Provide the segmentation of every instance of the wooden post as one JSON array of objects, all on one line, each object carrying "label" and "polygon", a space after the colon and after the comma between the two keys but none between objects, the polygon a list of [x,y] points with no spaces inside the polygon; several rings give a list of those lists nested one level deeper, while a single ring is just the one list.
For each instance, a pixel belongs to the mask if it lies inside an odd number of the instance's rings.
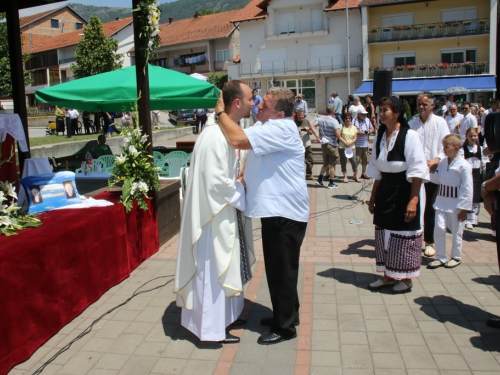
[{"label": "wooden post", "polygon": [[[143,46],[139,36],[141,32],[141,27],[137,12],[133,12],[133,24],[134,34],[136,75],[137,79],[137,92],[140,97],[138,104],[138,115],[139,123],[143,128],[143,132],[148,135],[149,144],[150,144],[147,150],[150,155],[153,155],[153,141],[151,124],[150,99],[148,68],[146,59],[143,53]],[[138,7],[140,0],[132,0],[132,5],[133,9],[139,8]]]},{"label": "wooden post", "polygon": [[21,46],[21,35],[19,17],[19,9],[17,1],[10,1],[7,6],[6,16],[11,73],[12,85],[12,95],[14,107],[14,112],[18,114],[22,122],[28,148],[28,152],[22,152],[18,145],[18,155],[21,176],[22,174],[25,159],[30,157],[30,146],[28,130],[27,114],[25,94],[24,75]]}]

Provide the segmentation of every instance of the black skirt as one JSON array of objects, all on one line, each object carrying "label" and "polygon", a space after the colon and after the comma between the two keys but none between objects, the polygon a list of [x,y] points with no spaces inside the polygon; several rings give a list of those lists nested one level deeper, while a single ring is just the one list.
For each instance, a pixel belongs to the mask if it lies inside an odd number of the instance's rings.
[{"label": "black skirt", "polygon": [[397,231],[413,231],[421,229],[420,216],[420,204],[417,205],[417,212],[414,218],[409,222],[405,222],[405,216],[408,204],[410,200],[412,184],[406,180],[406,171],[396,173],[382,173],[382,178],[377,189],[374,210],[374,224],[380,228]]},{"label": "black skirt", "polygon": [[481,169],[479,168],[475,168],[472,170],[473,184],[473,203],[480,203],[481,201],[481,188],[482,180]]}]

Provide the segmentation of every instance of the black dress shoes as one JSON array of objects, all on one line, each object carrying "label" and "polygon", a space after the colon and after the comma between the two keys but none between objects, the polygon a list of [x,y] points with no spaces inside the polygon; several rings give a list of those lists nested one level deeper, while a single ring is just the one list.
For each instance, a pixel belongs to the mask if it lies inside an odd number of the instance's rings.
[{"label": "black dress shoes", "polygon": [[486,324],[490,327],[496,328],[500,328],[500,319],[496,318],[491,318],[487,320]]},{"label": "black dress shoes", "polygon": [[223,340],[218,342],[225,344],[235,344],[240,342],[240,338],[230,334],[231,333],[226,333],[226,338]]},{"label": "black dress shoes", "polygon": [[270,345],[279,343],[283,341],[289,340],[294,338],[298,335],[294,334],[293,336],[284,336],[277,333],[271,332],[267,332],[263,334],[257,340],[258,344],[265,345]]},{"label": "black dress shoes", "polygon": [[[273,317],[265,317],[267,318],[262,318],[260,323],[264,326],[270,326],[272,325],[272,321]],[[300,321],[298,321],[293,325],[298,326],[300,325]]]}]

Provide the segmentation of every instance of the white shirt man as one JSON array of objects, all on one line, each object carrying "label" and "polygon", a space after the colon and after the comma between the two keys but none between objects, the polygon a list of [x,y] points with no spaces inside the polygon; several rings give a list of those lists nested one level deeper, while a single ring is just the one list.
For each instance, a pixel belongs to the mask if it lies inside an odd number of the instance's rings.
[{"label": "white shirt man", "polygon": [[[210,115],[209,123],[196,142],[191,163],[183,209],[174,291],[177,295],[177,306],[182,307],[181,324],[196,335],[201,341],[216,341],[224,343],[237,343],[240,339],[225,332],[226,328],[236,320],[244,308],[243,285],[251,276],[250,267],[254,261],[251,225],[250,220],[246,221],[236,209],[245,210],[244,186],[237,179],[243,162],[241,154],[229,145],[219,127]],[[227,94],[227,113],[233,121],[237,122],[244,116],[249,116],[252,104],[250,89],[246,92]]]},{"label": "white shirt man", "polygon": [[357,115],[359,110],[365,111],[365,110],[364,106],[360,103],[360,99],[358,96],[354,96],[354,104],[351,105],[348,109],[348,111],[351,115],[352,119],[356,118]]},{"label": "white shirt man", "polygon": [[[410,127],[417,132],[420,136],[421,141],[424,148],[424,152],[428,161],[433,160],[437,158],[441,159],[445,156],[442,149],[442,140],[446,135],[450,133],[448,125],[444,119],[431,113],[425,122],[422,122],[421,117],[416,117],[409,122]],[[435,164],[439,163],[438,159]]]},{"label": "white shirt man", "polygon": [[[409,121],[409,126],[419,134],[425,156],[431,173],[435,171],[441,159],[445,157],[442,144],[442,139],[450,133],[447,123],[443,117],[436,116],[432,112],[434,105],[434,96],[429,92],[422,92],[417,98],[417,107],[419,116]],[[434,242],[435,210],[432,205],[434,204],[438,185],[427,181],[424,186],[426,193],[426,200],[424,216],[424,240],[426,244],[424,255],[429,256],[435,256]]]},{"label": "white shirt man", "polygon": [[462,142],[464,142],[466,138],[466,133],[467,129],[472,128],[478,128],[478,125],[476,117],[471,113],[470,104],[469,102],[463,102],[462,105],[462,111],[464,115],[464,117],[461,122],[460,127],[460,132],[459,134],[462,140]]},{"label": "white shirt man", "polygon": [[79,112],[75,109],[72,109],[68,110],[68,111],[70,119],[72,119],[73,120],[78,118],[79,114]]},{"label": "white shirt man", "polygon": [[458,107],[454,104],[453,104],[449,107],[449,111],[450,115],[448,115],[445,119],[448,125],[450,133],[455,134],[459,134],[457,127],[461,122],[464,116],[462,114],[458,113]]},{"label": "white shirt man", "polygon": [[492,105],[489,109],[484,111],[483,116],[481,120],[481,131],[484,136],[484,130],[485,122],[486,118],[489,113],[493,113],[497,111],[498,109],[498,107],[499,99],[495,98],[492,101]]},{"label": "white shirt man", "polygon": [[443,117],[446,117],[447,113],[449,112],[450,106],[455,105],[456,105],[454,101],[454,96],[453,94],[449,94],[448,96],[447,94],[447,99],[446,103],[442,106]]},{"label": "white shirt man", "polygon": [[[291,118],[294,107],[294,98],[292,90],[274,86],[268,91],[259,107],[257,119],[264,124],[242,130],[224,114],[219,119],[219,123],[229,143],[235,148],[249,150],[243,179],[247,182],[247,194],[245,216],[261,219],[263,252],[267,279],[274,316],[260,320],[262,325],[271,326],[270,331],[259,336],[258,343],[263,345],[276,344],[296,337],[296,326],[299,322],[297,285],[300,248],[306,231],[309,212],[309,206],[307,188],[304,178],[304,148],[295,124]],[[220,100],[216,107],[216,112],[220,113],[223,107]]]}]

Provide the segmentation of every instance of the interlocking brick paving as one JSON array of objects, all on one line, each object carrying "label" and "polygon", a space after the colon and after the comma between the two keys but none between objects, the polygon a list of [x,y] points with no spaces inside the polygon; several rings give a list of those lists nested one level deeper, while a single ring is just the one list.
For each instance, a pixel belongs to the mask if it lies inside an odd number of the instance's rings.
[{"label": "interlocking brick paving", "polygon": [[[231,332],[242,338],[238,345],[199,342],[195,336],[180,326],[180,310],[176,307],[172,283],[138,297],[100,321],[90,333],[57,358],[44,370],[42,374],[218,374],[242,375],[247,374],[398,374],[500,374],[500,332],[484,324],[491,314],[500,315],[500,280],[496,258],[496,246],[491,235],[487,214],[482,209],[479,227],[465,231],[463,246],[463,264],[453,269],[421,270],[421,277],[415,280],[412,293],[394,296],[389,290],[370,292],[366,284],[376,279],[372,218],[362,200],[369,198],[371,186],[368,180],[364,185],[351,182],[344,184],[338,179],[339,188],[330,190],[309,183],[311,218],[301,251],[299,279],[299,294],[301,301],[301,321],[296,339],[269,346],[257,345],[257,337],[268,329],[260,325],[260,318],[269,315],[271,306],[264,269],[260,236],[260,220],[254,220],[254,243],[257,261],[253,268],[254,276],[245,289],[246,301],[243,317],[247,319],[247,325]],[[35,352],[30,359],[14,368],[9,374],[31,374],[82,331],[97,317],[126,299],[143,283],[159,276],[171,276],[152,283],[159,286],[174,275],[178,241],[177,235],[121,283],[112,288]],[[351,220],[361,220],[362,224],[352,224]],[[449,249],[452,236],[447,235]],[[422,259],[423,266],[430,260]]]}]

